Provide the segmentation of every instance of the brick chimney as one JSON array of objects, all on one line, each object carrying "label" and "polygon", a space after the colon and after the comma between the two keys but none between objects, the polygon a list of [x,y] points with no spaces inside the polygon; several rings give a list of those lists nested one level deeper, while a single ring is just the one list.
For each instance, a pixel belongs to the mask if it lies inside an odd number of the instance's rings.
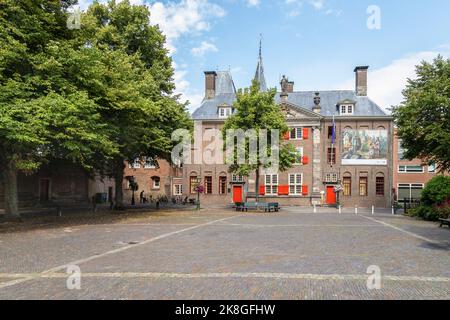
[{"label": "brick chimney", "polygon": [[367,96],[368,88],[367,78],[368,70],[369,66],[358,66],[354,69],[355,75],[356,84],[355,86],[356,94],[359,96]]},{"label": "brick chimney", "polygon": [[214,71],[205,71],[205,98],[208,99],[214,99],[216,92],[216,81],[217,73]]},{"label": "brick chimney", "polygon": [[284,74],[280,82],[282,92],[285,93],[293,93],[294,89],[294,82],[289,80]]}]

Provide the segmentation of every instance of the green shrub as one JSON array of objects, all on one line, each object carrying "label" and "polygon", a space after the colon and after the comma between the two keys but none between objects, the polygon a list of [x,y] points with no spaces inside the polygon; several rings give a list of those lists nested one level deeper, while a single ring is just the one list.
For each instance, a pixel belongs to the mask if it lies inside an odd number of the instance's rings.
[{"label": "green shrub", "polygon": [[422,205],[415,208],[411,208],[408,212],[409,217],[410,216],[417,217],[421,218],[425,220],[437,220],[439,216],[438,212],[433,207],[429,206]]},{"label": "green shrub", "polygon": [[437,176],[430,180],[427,184],[421,194],[421,203],[426,206],[435,206],[440,205],[450,199],[450,177],[444,176]]}]

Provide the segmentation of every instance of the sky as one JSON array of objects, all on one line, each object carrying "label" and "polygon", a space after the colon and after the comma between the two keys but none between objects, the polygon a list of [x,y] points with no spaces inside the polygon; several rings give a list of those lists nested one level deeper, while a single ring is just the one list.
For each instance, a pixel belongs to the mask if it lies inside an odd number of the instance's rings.
[{"label": "sky", "polygon": [[[239,0],[130,0],[132,4],[149,6],[151,14],[151,24],[159,25],[167,38],[167,46],[173,59],[177,92],[182,94],[182,99],[191,101],[189,108],[191,112],[199,106],[204,96],[204,71],[230,70],[237,88],[248,87],[255,73],[261,34],[264,66],[268,87],[279,87],[279,80],[283,74],[295,83],[295,91],[320,90],[354,89],[354,66],[369,65],[368,96],[385,109],[402,102],[402,91],[408,78],[414,78],[414,67],[422,60],[431,61],[439,54],[450,58],[450,1],[446,0]],[[93,0],[79,0],[81,9],[85,9]]]}]

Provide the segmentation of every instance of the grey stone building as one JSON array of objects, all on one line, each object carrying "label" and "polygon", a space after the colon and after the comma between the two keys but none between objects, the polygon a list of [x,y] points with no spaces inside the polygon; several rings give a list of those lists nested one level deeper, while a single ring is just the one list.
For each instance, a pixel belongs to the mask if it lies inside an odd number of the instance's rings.
[{"label": "grey stone building", "polygon": [[[278,202],[282,205],[334,205],[338,202],[344,206],[377,207],[391,207],[393,182],[392,171],[393,160],[392,156],[393,124],[392,118],[367,96],[368,90],[367,83],[368,67],[355,67],[355,88],[351,90],[307,91],[295,91],[294,83],[284,76],[280,83],[281,88],[276,96],[276,100],[284,114],[291,131],[285,138],[296,147],[298,161],[291,169],[285,172],[262,171],[259,193],[263,202]],[[185,196],[195,197],[195,185],[200,181],[205,187],[206,192],[202,197],[202,203],[224,205],[255,197],[255,176],[239,177],[228,172],[228,166],[221,164],[208,164],[202,163],[184,165],[183,174],[183,188]],[[205,99],[192,115],[197,131],[207,135],[209,130],[220,130],[226,119],[234,113],[233,104],[236,98],[236,90],[230,71],[207,71],[205,75]],[[262,56],[260,51],[255,78],[259,81],[261,90],[267,90]]]}]

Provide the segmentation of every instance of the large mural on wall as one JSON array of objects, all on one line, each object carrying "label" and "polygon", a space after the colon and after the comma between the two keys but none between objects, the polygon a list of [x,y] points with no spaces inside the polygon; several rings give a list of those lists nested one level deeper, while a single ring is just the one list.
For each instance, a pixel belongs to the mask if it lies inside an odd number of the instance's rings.
[{"label": "large mural on wall", "polygon": [[349,130],[343,130],[342,140],[343,150],[341,158],[342,165],[387,165],[388,137],[387,130]]}]

